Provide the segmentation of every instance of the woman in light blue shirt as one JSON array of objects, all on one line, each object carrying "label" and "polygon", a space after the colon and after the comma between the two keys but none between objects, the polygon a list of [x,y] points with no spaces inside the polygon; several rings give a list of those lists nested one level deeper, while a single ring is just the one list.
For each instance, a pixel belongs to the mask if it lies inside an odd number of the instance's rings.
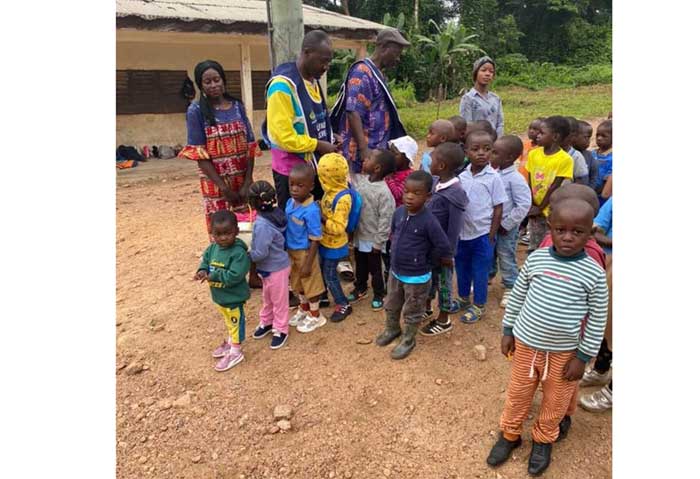
[{"label": "woman in light blue shirt", "polygon": [[494,93],[489,91],[489,85],[495,76],[495,63],[490,57],[484,56],[475,61],[473,67],[473,76],[474,86],[466,93],[463,96],[460,103],[460,115],[468,122],[473,122],[481,120],[485,120],[489,122],[496,131],[498,137],[502,136],[504,131],[504,120],[501,100],[499,96]]}]

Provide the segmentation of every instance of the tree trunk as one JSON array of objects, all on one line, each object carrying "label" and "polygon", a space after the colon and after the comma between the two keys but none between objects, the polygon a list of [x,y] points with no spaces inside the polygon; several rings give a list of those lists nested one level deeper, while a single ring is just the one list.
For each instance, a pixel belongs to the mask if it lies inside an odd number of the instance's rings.
[{"label": "tree trunk", "polygon": [[341,0],[343,10],[345,15],[350,15],[349,6],[349,0]]},{"label": "tree trunk", "polygon": [[302,12],[302,0],[267,0],[268,12],[268,25],[270,41],[270,49],[271,65],[273,69],[280,64],[291,61],[294,61],[301,50],[301,46],[304,34],[304,28]]},{"label": "tree trunk", "polygon": [[419,13],[419,0],[414,0],[414,24],[417,28],[418,25]]}]

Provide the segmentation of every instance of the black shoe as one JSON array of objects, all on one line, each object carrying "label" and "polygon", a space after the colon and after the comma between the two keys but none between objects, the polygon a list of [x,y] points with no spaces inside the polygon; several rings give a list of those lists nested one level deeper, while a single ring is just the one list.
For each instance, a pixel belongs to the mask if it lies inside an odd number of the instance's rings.
[{"label": "black shoe", "polygon": [[510,441],[504,438],[502,434],[492,448],[486,461],[489,466],[497,466],[505,462],[509,458],[512,451],[521,446],[523,440],[519,437],[514,441]]},{"label": "black shoe", "polygon": [[555,442],[559,442],[567,437],[569,429],[571,428],[572,423],[571,416],[565,415],[559,425],[559,431],[560,429],[559,435]]},{"label": "black shoe", "polygon": [[533,441],[532,449],[530,455],[528,463],[528,473],[533,476],[541,475],[549,466],[551,459],[552,443],[540,443]]},{"label": "black shoe", "polygon": [[327,308],[331,305],[327,292],[326,292],[321,295],[319,302],[319,307],[322,308]]},{"label": "black shoe", "polygon": [[420,330],[420,333],[425,336],[435,336],[447,332],[451,331],[453,328],[451,321],[449,320],[445,323],[440,323],[437,319],[433,319]]},{"label": "black shoe", "polygon": [[289,309],[294,309],[298,307],[300,303],[300,301],[297,295],[296,295],[291,291],[289,291]]},{"label": "black shoe", "polygon": [[352,308],[349,304],[344,306],[336,305],[335,310],[330,318],[330,322],[340,322],[347,318],[352,312]]},{"label": "black shoe", "polygon": [[265,326],[259,325],[255,330],[252,336],[254,340],[255,339],[261,339],[263,338],[272,332],[272,325],[269,325]]},{"label": "black shoe", "polygon": [[288,336],[287,334],[279,332],[273,333],[273,337],[271,342],[270,349],[274,349],[272,350],[278,349],[284,346],[287,340]]}]

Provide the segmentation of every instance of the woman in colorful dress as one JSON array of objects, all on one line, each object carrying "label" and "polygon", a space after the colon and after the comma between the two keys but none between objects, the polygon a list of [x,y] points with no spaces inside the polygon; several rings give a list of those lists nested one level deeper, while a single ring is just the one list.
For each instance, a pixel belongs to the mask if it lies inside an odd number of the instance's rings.
[{"label": "woman in colorful dress", "polygon": [[200,99],[191,103],[187,111],[187,145],[178,156],[187,159],[197,161],[207,229],[211,239],[211,229],[210,216],[216,211],[228,209],[241,213],[248,211],[247,202],[247,193],[252,181],[256,145],[252,128],[242,103],[226,92],[226,78],[222,67],[217,61],[207,60],[198,64],[195,68],[195,82],[200,92]]}]

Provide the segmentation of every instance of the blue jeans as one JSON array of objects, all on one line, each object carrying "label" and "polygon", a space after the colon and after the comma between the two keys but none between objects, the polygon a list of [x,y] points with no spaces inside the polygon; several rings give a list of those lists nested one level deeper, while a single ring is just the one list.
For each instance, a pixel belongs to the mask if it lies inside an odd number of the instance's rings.
[{"label": "blue jeans", "polygon": [[519,271],[516,258],[516,251],[519,232],[517,226],[504,235],[499,234],[497,238],[496,247],[496,253],[492,263],[491,276],[494,277],[500,268],[503,287],[507,289],[512,289],[515,283]]},{"label": "blue jeans", "polygon": [[494,251],[494,244],[489,241],[489,235],[486,234],[471,240],[461,240],[458,242],[457,253],[455,260],[455,268],[457,275],[458,293],[461,298],[469,298],[472,282],[474,287],[474,304],[482,306],[486,304],[488,288],[488,276],[491,268]]},{"label": "blue jeans", "polygon": [[333,296],[336,305],[344,306],[348,304],[348,301],[342,289],[337,271],[337,267],[340,259],[331,259],[320,257],[321,267],[323,278],[327,288]]}]

